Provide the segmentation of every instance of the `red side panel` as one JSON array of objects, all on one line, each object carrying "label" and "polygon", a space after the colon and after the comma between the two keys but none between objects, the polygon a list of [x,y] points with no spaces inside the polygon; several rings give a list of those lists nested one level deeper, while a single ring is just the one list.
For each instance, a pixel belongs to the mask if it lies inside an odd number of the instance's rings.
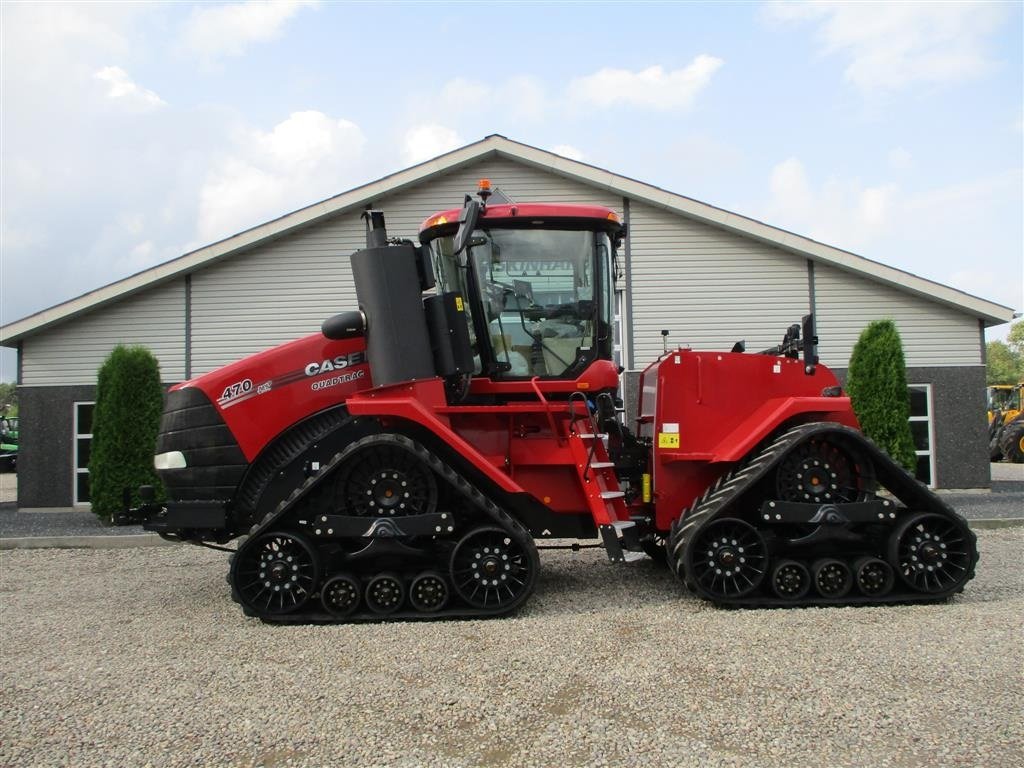
[{"label": "red side panel", "polygon": [[669,355],[643,372],[641,415],[648,414],[640,432],[654,439],[653,478],[658,528],[664,528],[725,471],[749,454],[758,444],[782,426],[807,421],[835,421],[855,428],[859,427],[848,397],[824,397],[823,390],[839,386],[834,374],[824,366],[818,365],[813,375],[806,375],[802,360],[767,355],[680,351]]},{"label": "red side panel", "polygon": [[301,419],[344,401],[355,392],[372,386],[370,367],[366,359],[364,338],[332,341],[317,333],[251,356],[179,385],[175,389],[190,386],[200,388],[217,406],[248,461],[252,461],[270,440]]}]

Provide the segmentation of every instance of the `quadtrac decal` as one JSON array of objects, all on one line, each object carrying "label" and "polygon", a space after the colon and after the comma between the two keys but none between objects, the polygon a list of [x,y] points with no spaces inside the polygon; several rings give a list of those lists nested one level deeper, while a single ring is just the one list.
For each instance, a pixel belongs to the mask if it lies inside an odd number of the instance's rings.
[{"label": "quadtrac decal", "polygon": [[301,369],[289,372],[273,379],[254,384],[251,378],[246,378],[225,387],[217,402],[221,408],[228,408],[250,399],[291,384],[331,373],[336,374],[328,378],[318,378],[310,383],[310,390],[315,392],[362,379],[367,375],[365,350],[331,358],[311,361]]}]

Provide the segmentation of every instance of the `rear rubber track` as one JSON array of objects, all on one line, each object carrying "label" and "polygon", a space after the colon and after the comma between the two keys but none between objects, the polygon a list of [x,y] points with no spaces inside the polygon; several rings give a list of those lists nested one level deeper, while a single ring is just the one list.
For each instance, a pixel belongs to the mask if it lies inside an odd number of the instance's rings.
[{"label": "rear rubber track", "polygon": [[668,564],[692,593],[700,594],[691,574],[686,572],[685,563],[687,548],[709,524],[725,518],[741,518],[763,533],[772,531],[761,523],[760,516],[740,507],[741,497],[768,477],[790,451],[814,436],[840,435],[845,441],[854,441],[873,463],[876,475],[896,498],[907,506],[895,508],[899,516],[890,524],[893,531],[913,515],[922,512],[936,514],[962,525],[971,551],[968,574],[953,589],[932,593],[916,592],[900,585],[900,577],[896,575],[897,588],[882,596],[868,597],[853,590],[841,598],[826,598],[809,591],[807,595],[797,600],[779,598],[770,591],[767,577],[755,593],[737,598],[715,598],[710,600],[721,607],[747,608],[900,604],[941,602],[962,591],[966,582],[972,579],[978,558],[975,536],[964,519],[928,488],[912,477],[862,433],[839,424],[815,423],[795,427],[785,432],[739,466],[724,474],[673,523],[668,538]]}]

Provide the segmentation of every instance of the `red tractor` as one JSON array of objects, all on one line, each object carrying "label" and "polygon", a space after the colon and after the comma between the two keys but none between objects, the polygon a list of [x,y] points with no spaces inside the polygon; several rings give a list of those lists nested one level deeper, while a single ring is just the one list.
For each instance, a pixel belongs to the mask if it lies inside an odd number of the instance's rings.
[{"label": "red tractor", "polygon": [[622,425],[618,367],[613,361],[613,297],[624,226],[613,211],[596,205],[488,204],[489,185],[481,185],[480,199],[427,218],[419,233],[420,244],[387,238],[381,211],[367,212],[367,247],[351,256],[359,309],[326,320],[321,331],[177,385],[167,397],[155,461],[170,501],[141,508],[146,527],[168,538],[214,546],[244,535],[233,555],[228,578],[234,598],[247,614],[271,621],[334,621],[495,616],[517,609],[532,593],[539,569],[538,540],[598,538],[614,563],[650,556],[665,561],[691,591],[717,605],[742,607],[932,602],[962,591],[977,563],[976,538],[961,517],[860,434],[852,408],[832,373],[817,361],[812,318],[790,328],[779,346],[761,353],[671,350],[649,365],[640,376],[635,430]]}]

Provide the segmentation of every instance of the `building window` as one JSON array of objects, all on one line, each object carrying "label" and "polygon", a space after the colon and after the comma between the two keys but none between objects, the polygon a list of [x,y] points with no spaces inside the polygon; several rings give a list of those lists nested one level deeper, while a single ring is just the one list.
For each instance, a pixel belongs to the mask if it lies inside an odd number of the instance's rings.
[{"label": "building window", "polygon": [[934,428],[932,417],[932,388],[930,384],[910,384],[908,388],[910,397],[910,415],[909,419],[917,457],[916,478],[930,487],[935,487]]},{"label": "building window", "polygon": [[94,406],[94,402],[77,402],[73,404],[74,412],[74,434],[73,457],[74,461],[73,490],[73,501],[75,505],[89,504],[90,497],[89,473],[88,469],[91,451]]}]

